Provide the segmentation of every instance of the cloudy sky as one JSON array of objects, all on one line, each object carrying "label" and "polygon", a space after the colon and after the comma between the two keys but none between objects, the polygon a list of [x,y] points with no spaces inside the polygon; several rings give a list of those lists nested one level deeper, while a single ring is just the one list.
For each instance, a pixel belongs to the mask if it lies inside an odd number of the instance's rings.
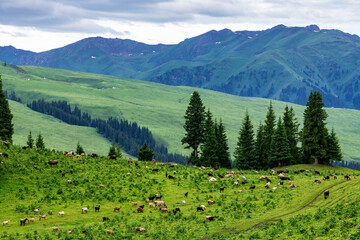
[{"label": "cloudy sky", "polygon": [[348,33],[360,35],[360,0],[354,0],[55,0],[0,0],[0,46],[6,46],[11,45],[17,48],[39,52],[67,45],[86,37],[99,36],[115,38],[126,38],[151,44],[162,43],[177,43],[187,38],[198,35],[213,29],[218,30],[228,28],[234,31],[245,30],[264,30],[279,24],[283,24],[287,26],[305,26],[316,23],[321,29],[338,29]]}]

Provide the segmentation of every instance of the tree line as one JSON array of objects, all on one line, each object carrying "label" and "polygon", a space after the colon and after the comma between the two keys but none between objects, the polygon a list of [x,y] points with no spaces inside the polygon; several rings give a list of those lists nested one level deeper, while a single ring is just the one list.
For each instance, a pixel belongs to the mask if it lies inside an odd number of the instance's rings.
[{"label": "tree line", "polygon": [[82,111],[76,106],[72,109],[70,104],[65,101],[57,101],[47,102],[43,99],[40,99],[27,104],[28,107],[35,111],[50,115],[72,125],[85,126],[96,128],[98,133],[99,133],[109,140],[120,145],[122,149],[130,155],[137,156],[140,147],[146,142],[149,147],[153,149],[155,158],[159,161],[164,162],[174,162],[182,164],[186,164],[186,158],[179,154],[168,153],[167,148],[163,145],[156,144],[156,142],[148,128],[139,126],[136,122],[132,122],[122,119],[118,119],[110,117],[107,120],[99,119],[100,118],[92,119],[88,113]]},{"label": "tree line", "polygon": [[324,105],[320,92],[315,91],[310,93],[309,98],[304,111],[304,120],[303,129],[299,129],[299,124],[292,107],[285,106],[283,116],[276,118],[271,101],[263,124],[261,121],[255,132],[255,130],[247,110],[240,129],[239,135],[234,155],[234,163],[231,162],[225,129],[220,118],[219,124],[212,120],[212,115],[209,108],[207,113],[198,92],[194,92],[190,100],[189,105],[185,113],[185,135],[182,140],[182,144],[186,144],[185,148],[191,148],[192,152],[188,160],[191,164],[215,167],[228,167],[232,165],[239,169],[267,169],[279,166],[308,163],[321,164],[331,164],[332,160],[341,161],[342,157],[341,149],[334,128],[330,132],[326,126],[327,112],[323,109]]}]

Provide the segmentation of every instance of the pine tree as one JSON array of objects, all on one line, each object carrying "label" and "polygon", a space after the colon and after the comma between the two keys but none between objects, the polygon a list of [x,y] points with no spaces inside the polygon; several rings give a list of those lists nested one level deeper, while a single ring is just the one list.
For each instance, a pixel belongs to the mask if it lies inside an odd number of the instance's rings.
[{"label": "pine tree", "polygon": [[221,117],[218,125],[215,121],[215,135],[218,143],[217,146],[217,156],[219,161],[220,167],[225,168],[231,168],[231,162],[228,144],[227,140],[226,131],[221,119]]},{"label": "pine tree", "polygon": [[204,126],[204,136],[203,143],[201,146],[202,153],[200,159],[200,164],[204,166],[208,166],[217,167],[220,165],[218,160],[217,151],[217,141],[215,133],[214,124],[210,110],[209,108],[206,114]]},{"label": "pine tree", "polygon": [[248,112],[246,110],[246,114],[241,127],[237,144],[237,146],[234,153],[235,160],[235,164],[238,169],[253,169],[258,167],[256,163],[255,152],[254,134],[253,130],[253,126],[250,119]]},{"label": "pine tree", "polygon": [[341,148],[338,139],[334,130],[334,128],[332,128],[332,130],[329,136],[328,137],[327,142],[328,146],[327,151],[328,149],[328,154],[327,159],[335,161],[342,161],[342,157],[343,159]]},{"label": "pine tree", "polygon": [[289,145],[287,135],[286,137],[286,132],[285,127],[281,119],[281,117],[279,117],[276,130],[275,131],[272,143],[271,153],[271,160],[270,167],[279,167],[290,164],[289,163],[292,158]]},{"label": "pine tree", "polygon": [[82,146],[81,146],[79,141],[78,141],[76,149],[76,153],[80,155],[80,154],[85,153]]},{"label": "pine tree", "polygon": [[271,161],[271,146],[275,130],[276,120],[276,119],[272,104],[272,101],[270,101],[270,106],[269,104],[268,110],[265,121],[264,130],[264,135],[265,147],[264,152],[265,156],[265,162],[266,160],[269,164]]},{"label": "pine tree", "polygon": [[118,155],[116,153],[115,143],[113,141],[112,144],[109,149],[108,156],[114,155]]},{"label": "pine tree", "polygon": [[187,144],[184,148],[192,148],[193,150],[189,159],[188,157],[188,162],[193,163],[191,164],[196,164],[198,160],[198,149],[201,143],[203,143],[204,135],[205,108],[200,97],[199,93],[195,91],[192,95],[190,101],[189,105],[187,109],[184,117],[185,119],[185,123],[184,127],[185,131],[185,137],[181,140],[182,144]]},{"label": "pine tree", "polygon": [[1,74],[0,76],[0,139],[3,140],[7,140],[11,142],[12,140],[12,136],[14,132],[12,121],[13,116],[11,113],[8,101],[7,100],[2,88],[2,83]]},{"label": "pine tree", "polygon": [[27,145],[31,148],[35,147],[34,146],[34,139],[32,138],[32,134],[30,130],[27,141]]},{"label": "pine tree", "polygon": [[316,91],[310,93],[309,98],[304,111],[304,121],[302,133],[302,147],[303,155],[305,163],[310,163],[314,158],[314,164],[322,163],[327,155],[327,138],[328,132],[326,126],[326,119],[328,115],[324,109],[323,110],[324,105],[321,94]]},{"label": "pine tree", "polygon": [[266,143],[264,137],[264,125],[260,122],[257,132],[256,136],[255,147],[255,155],[258,168],[259,169],[268,169],[269,167],[268,161],[266,159],[265,151],[266,147]]},{"label": "pine tree", "polygon": [[286,106],[283,118],[283,122],[285,127],[286,134],[288,141],[292,158],[291,159],[289,163],[291,165],[295,164],[300,163],[300,150],[298,146],[299,138],[299,124],[294,112],[293,108],[291,107]]},{"label": "pine tree", "polygon": [[138,154],[138,160],[141,161],[151,161],[153,159],[154,153],[153,155],[153,150],[149,149],[147,144],[146,141],[142,147],[140,147]]},{"label": "pine tree", "polygon": [[116,156],[120,158],[122,158],[122,153],[121,148],[119,144],[117,144],[116,149]]},{"label": "pine tree", "polygon": [[36,148],[39,149],[45,149],[45,145],[44,140],[41,134],[42,133],[39,133],[36,140]]}]

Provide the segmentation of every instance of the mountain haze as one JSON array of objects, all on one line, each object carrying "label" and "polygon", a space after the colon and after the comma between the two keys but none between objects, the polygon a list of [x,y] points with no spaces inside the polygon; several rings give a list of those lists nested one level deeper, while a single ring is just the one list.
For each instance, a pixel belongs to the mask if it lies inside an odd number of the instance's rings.
[{"label": "mountain haze", "polygon": [[242,96],[270,98],[305,105],[310,90],[317,90],[322,94],[326,106],[360,109],[360,68],[360,37],[335,30],[321,30],[316,24],[305,27],[287,27],[283,25],[279,25],[270,29],[262,31],[240,31],[234,32],[228,29],[224,29],[220,31],[211,31],[195,37],[187,39],[175,45],[149,45],[130,40],[114,39],[107,39],[99,37],[85,39],[61,48],[39,53],[30,52],[16,49],[10,46],[0,48],[0,61],[20,65],[30,65],[43,66],[111,75],[120,77],[138,79],[179,86],[190,86],[204,88]]}]

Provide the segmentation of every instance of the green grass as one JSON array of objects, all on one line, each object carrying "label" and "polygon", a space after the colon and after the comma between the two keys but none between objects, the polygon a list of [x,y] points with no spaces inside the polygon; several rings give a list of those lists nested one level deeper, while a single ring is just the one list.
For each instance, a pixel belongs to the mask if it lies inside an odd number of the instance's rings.
[{"label": "green grass", "polygon": [[[228,170],[220,169],[214,172],[217,182],[209,182],[207,175],[209,169],[199,170],[195,167],[160,165],[154,165],[150,162],[138,162],[138,167],[124,159],[112,160],[106,158],[92,158],[88,156],[80,158],[70,158],[54,151],[39,152],[33,149],[23,150],[19,147],[11,146],[9,150],[0,146],[0,152],[9,154],[9,158],[1,157],[0,174],[0,203],[2,207],[0,214],[0,221],[11,220],[8,226],[1,226],[0,237],[7,239],[34,239],[36,234],[37,239],[83,239],[82,229],[88,231],[88,238],[101,239],[106,238],[106,229],[116,232],[111,239],[200,239],[208,237],[212,239],[249,239],[255,232],[264,238],[281,239],[288,235],[290,218],[300,219],[299,215],[312,215],[308,221],[297,221],[308,230],[313,226],[316,233],[313,237],[322,236],[320,232],[323,223],[331,220],[333,207],[336,214],[336,223],[332,228],[337,238],[347,239],[358,230],[353,227],[343,228],[343,220],[353,223],[359,220],[358,205],[354,205],[355,200],[359,201],[360,179],[344,180],[344,174],[359,175],[358,171],[327,166],[299,165],[289,167],[289,172],[285,175],[290,177],[296,188],[290,188],[287,181],[276,190],[266,189],[264,181],[258,179],[263,175],[269,176],[272,181],[271,188],[277,186],[278,176],[270,176],[268,171],[244,171],[231,178],[218,179],[217,174],[225,175]],[[169,210],[179,207],[182,211],[174,216],[149,207],[145,202],[145,198],[160,192]],[[20,227],[19,220],[26,217],[38,217],[32,212],[36,208],[40,208],[40,214],[45,214],[52,210],[54,214],[41,221],[36,218],[35,222]],[[331,173],[338,175],[338,179],[332,179],[316,185],[313,181]],[[131,203],[140,200],[140,205],[145,204],[144,213],[138,213]],[[316,175],[312,172],[297,174],[293,171],[302,169],[320,170],[321,176]],[[246,175],[247,184],[236,187],[233,181]],[[325,201],[321,193],[326,189],[330,189],[330,198]],[[46,162],[51,159],[57,159],[60,165],[51,167]],[[146,228],[147,232],[137,233],[132,229],[139,226]],[[203,204],[206,208],[205,212],[197,212],[196,208]],[[89,213],[81,214],[81,208],[89,205]],[[219,217],[212,222],[205,220],[208,215]],[[303,238],[294,229],[292,239]],[[280,221],[283,222],[287,231],[278,230]],[[173,180],[165,178],[166,172],[175,176]],[[323,213],[320,223],[316,221],[318,212]],[[61,232],[53,233],[51,227],[59,227]],[[208,198],[216,201],[214,205],[207,205]],[[99,213],[95,213],[94,208],[97,204],[101,206]],[[117,206],[123,206],[119,213],[112,210]],[[101,221],[104,216],[109,217],[111,221],[105,222]],[[63,218],[57,214],[61,211],[66,212]],[[220,187],[226,187],[223,193],[218,192]],[[351,216],[346,212],[355,207]],[[181,200],[186,200],[186,206],[181,206]],[[101,189],[98,184],[104,184],[107,188]],[[251,185],[257,186],[254,190],[248,190]],[[73,234],[67,235],[68,230],[74,230]],[[69,184],[68,179],[79,182]],[[188,198],[184,197],[184,192],[189,192]],[[59,170],[67,174],[63,178]],[[276,229],[270,234],[268,229]],[[39,168],[33,169],[34,163]],[[244,193],[237,193],[242,188]],[[151,171],[156,167],[158,172]],[[253,230],[256,225],[261,226]],[[319,194],[321,196],[313,201]]]},{"label": "green grass", "polygon": [[[188,155],[189,151],[184,149],[180,139],[184,136],[184,115],[190,99],[190,95],[194,90],[199,91],[205,106],[210,109],[214,117],[219,119],[221,117],[226,128],[229,141],[231,156],[233,153],[237,140],[240,127],[246,111],[248,109],[253,124],[257,127],[260,121],[264,121],[269,103],[269,99],[241,97],[207,90],[187,87],[177,87],[136,80],[131,80],[102,75],[39,67],[26,66],[22,67],[28,74],[23,74],[9,66],[4,68],[1,63],[0,69],[5,89],[14,90],[26,103],[36,99],[43,98],[47,101],[58,100],[65,100],[73,105],[77,104],[82,111],[88,112],[94,117],[106,118],[110,116],[117,117],[122,117],[130,121],[135,121],[141,125],[149,128],[156,140],[167,145],[170,152],[174,152]],[[340,141],[345,160],[351,161],[360,156],[360,128],[357,123],[360,118],[360,111],[348,109],[332,109],[327,109],[328,115],[328,129],[334,127]],[[302,124],[303,106],[277,101],[273,101],[273,106],[277,116],[281,115],[286,105],[293,106],[297,117]],[[15,140],[26,136],[15,131]]]}]

